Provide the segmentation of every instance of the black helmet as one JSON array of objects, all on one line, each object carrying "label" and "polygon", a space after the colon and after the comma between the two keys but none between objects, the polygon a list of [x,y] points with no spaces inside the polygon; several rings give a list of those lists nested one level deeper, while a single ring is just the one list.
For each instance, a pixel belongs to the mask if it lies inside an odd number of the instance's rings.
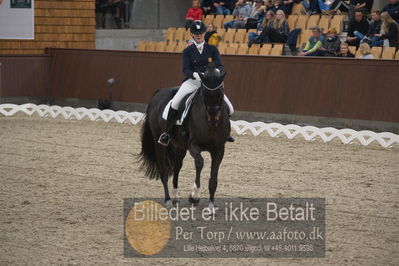
[{"label": "black helmet", "polygon": [[199,20],[194,20],[196,21],[193,21],[190,27],[190,32],[193,34],[201,34],[206,32],[206,27],[204,23],[203,22]]}]

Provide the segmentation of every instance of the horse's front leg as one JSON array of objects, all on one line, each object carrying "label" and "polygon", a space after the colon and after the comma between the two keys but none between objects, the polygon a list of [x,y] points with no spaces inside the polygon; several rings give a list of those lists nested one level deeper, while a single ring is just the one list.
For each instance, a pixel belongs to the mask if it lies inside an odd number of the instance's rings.
[{"label": "horse's front leg", "polygon": [[194,204],[198,204],[200,195],[199,196],[200,190],[200,177],[202,169],[204,164],[204,160],[202,156],[201,157],[201,152],[200,148],[194,145],[191,145],[189,149],[190,155],[194,158],[195,162],[196,174],[196,178],[193,186],[193,190],[190,195],[189,198],[189,202]]},{"label": "horse's front leg", "polygon": [[179,201],[178,187],[178,183],[179,173],[182,167],[183,161],[186,154],[187,150],[183,149],[177,149],[176,152],[176,156],[174,166],[173,185],[172,196],[172,200],[174,205],[178,203]]},{"label": "horse's front leg", "polygon": [[210,195],[208,208],[210,209],[213,214],[215,212],[214,205],[214,198],[217,187],[218,179],[217,181],[219,168],[224,155],[224,146],[221,147],[211,152],[211,157],[212,161],[211,166],[211,176],[209,180],[209,191]]}]

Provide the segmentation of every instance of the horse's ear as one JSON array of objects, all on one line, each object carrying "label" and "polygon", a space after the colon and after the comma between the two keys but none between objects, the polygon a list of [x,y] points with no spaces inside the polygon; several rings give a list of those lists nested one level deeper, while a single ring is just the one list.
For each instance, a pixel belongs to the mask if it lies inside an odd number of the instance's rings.
[{"label": "horse's ear", "polygon": [[225,75],[226,77],[227,72],[223,72],[220,76],[222,81],[223,79],[224,81]]},{"label": "horse's ear", "polygon": [[198,73],[200,77],[201,81],[204,81],[205,77],[203,73],[199,72]]}]

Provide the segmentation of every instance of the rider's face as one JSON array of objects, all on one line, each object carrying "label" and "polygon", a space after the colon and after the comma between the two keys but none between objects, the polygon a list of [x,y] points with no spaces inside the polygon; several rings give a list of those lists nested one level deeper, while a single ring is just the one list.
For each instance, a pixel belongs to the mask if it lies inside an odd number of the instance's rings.
[{"label": "rider's face", "polygon": [[200,43],[204,41],[204,39],[205,33],[201,34],[192,34],[193,38],[194,39],[196,43]]}]

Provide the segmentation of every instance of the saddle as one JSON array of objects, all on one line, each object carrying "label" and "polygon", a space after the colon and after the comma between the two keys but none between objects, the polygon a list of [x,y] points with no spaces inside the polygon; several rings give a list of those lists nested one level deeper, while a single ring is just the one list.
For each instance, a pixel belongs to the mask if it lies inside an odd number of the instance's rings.
[{"label": "saddle", "polygon": [[[178,125],[182,125],[190,110],[190,108],[193,102],[193,100],[198,90],[195,90],[195,91],[185,96],[180,104],[178,112],[178,118],[175,124]],[[172,98],[165,107],[163,112],[162,115],[162,119],[167,120],[169,109],[171,108]],[[176,93],[178,89],[176,89],[172,95],[173,97]]]}]

